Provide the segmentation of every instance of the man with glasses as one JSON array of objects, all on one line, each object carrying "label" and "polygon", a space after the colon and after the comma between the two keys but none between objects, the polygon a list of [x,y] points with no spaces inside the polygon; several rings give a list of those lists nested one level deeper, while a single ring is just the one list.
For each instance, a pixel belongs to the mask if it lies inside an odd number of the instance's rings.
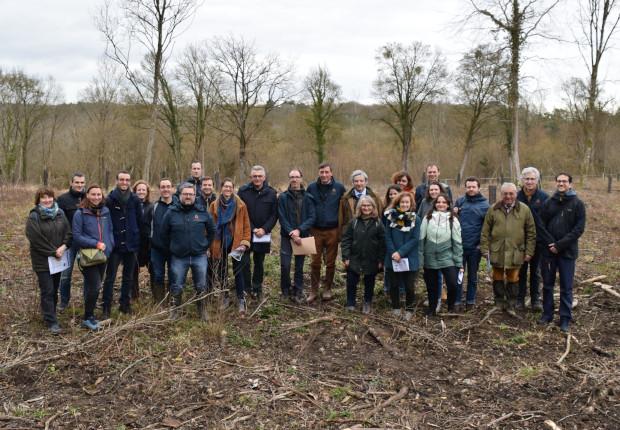
[{"label": "man with glasses", "polygon": [[559,312],[560,316],[559,327],[564,332],[568,332],[570,322],[572,318],[573,284],[576,260],[578,256],[578,240],[585,230],[586,218],[585,206],[572,188],[572,176],[566,173],[561,173],[556,176],[556,192],[544,203],[540,216],[546,239],[544,253],[542,260],[543,296],[543,313],[538,323],[546,325],[553,321],[554,309],[554,288],[556,276],[556,272],[559,272],[560,284],[560,303]]},{"label": "man with glasses", "polygon": [[[244,253],[242,263],[243,269],[244,285],[247,290],[251,286],[250,294],[258,300],[262,298],[262,287],[264,275],[264,256],[270,252],[271,238],[271,232],[277,221],[277,193],[268,183],[266,179],[266,169],[262,166],[256,165],[251,168],[251,181],[239,189],[238,195],[247,206],[252,232],[252,238],[250,250]],[[253,256],[253,269],[250,268],[250,252]]]}]

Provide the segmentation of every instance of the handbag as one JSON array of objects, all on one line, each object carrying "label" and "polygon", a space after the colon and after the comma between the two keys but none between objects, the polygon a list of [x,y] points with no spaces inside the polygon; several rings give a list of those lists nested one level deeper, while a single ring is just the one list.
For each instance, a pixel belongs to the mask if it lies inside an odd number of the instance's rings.
[{"label": "handbag", "polygon": [[104,252],[96,248],[81,248],[78,257],[78,263],[81,268],[89,267],[97,265],[107,263],[107,258]]}]

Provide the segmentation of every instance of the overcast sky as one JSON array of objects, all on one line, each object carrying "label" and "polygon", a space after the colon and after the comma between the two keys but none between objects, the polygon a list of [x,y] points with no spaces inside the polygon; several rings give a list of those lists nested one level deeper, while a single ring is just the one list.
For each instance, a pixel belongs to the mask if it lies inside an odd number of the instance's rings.
[{"label": "overcast sky", "polygon": [[[327,66],[336,82],[340,84],[346,99],[372,103],[372,82],[376,75],[375,52],[382,44],[394,41],[408,43],[417,39],[441,51],[447,58],[450,69],[454,71],[461,55],[477,43],[488,41],[489,31],[466,32],[454,25],[467,13],[469,0],[317,0],[307,1],[285,0],[205,0],[195,17],[175,43],[175,52],[180,52],[186,44],[219,35],[239,35],[254,41],[259,52],[276,52],[284,59],[293,63],[299,80],[318,64]],[[96,73],[98,58],[103,54],[105,43],[93,24],[93,16],[101,0],[0,0],[0,67],[7,69],[19,68],[30,74],[41,77],[52,76],[62,87],[65,100],[71,102],[78,100],[79,93]],[[543,103],[547,108],[562,105],[561,82],[572,75],[585,76],[585,69],[575,46],[539,39],[528,47],[527,60],[523,67],[525,93],[537,104]],[[564,0],[546,27],[567,40],[572,37],[568,29],[575,24],[576,0]],[[612,81],[620,65],[618,50],[609,52],[603,67],[606,95],[615,97],[619,90],[618,82]]]}]

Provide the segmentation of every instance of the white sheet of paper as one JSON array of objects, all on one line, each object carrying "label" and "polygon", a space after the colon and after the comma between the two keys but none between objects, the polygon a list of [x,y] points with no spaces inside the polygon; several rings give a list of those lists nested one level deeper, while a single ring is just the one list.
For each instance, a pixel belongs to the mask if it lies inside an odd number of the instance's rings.
[{"label": "white sheet of paper", "polygon": [[60,259],[53,257],[48,257],[48,262],[50,274],[55,274],[63,271],[70,267],[69,258],[69,250],[65,251]]},{"label": "white sheet of paper", "polygon": [[408,258],[401,258],[399,262],[397,262],[394,260],[392,260],[393,271],[396,272],[404,272],[409,271],[409,265]]},{"label": "white sheet of paper", "polygon": [[256,236],[256,234],[253,234],[253,237],[252,242],[255,243],[270,243],[271,241],[271,233],[267,233],[269,234],[265,234],[261,237]]}]

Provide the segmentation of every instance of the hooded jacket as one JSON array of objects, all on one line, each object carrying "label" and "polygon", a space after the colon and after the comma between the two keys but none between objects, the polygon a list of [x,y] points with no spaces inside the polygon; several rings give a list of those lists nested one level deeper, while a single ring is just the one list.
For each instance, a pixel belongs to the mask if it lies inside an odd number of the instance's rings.
[{"label": "hooded jacket", "polygon": [[301,237],[309,237],[310,229],[314,223],[316,218],[315,205],[314,197],[310,194],[302,187],[300,193],[303,195],[301,209],[301,222],[298,224],[297,215],[297,209],[294,195],[290,188],[286,191],[280,194],[278,198],[278,217],[280,224],[280,233],[283,238],[288,238],[291,232],[296,229],[300,229]]},{"label": "hooded jacket", "polygon": [[113,227],[115,250],[122,252],[134,252],[138,251],[140,244],[140,225],[142,221],[142,204],[139,198],[135,194],[130,191],[130,195],[126,203],[121,202],[120,191],[117,186],[108,196],[106,200],[106,205],[109,209]]},{"label": "hooded jacket", "polygon": [[455,207],[459,208],[458,216],[461,229],[461,234],[463,249],[465,251],[473,251],[479,247],[480,243],[480,236],[485,216],[490,206],[488,200],[480,193],[473,196],[465,195],[457,200]]},{"label": "hooded jacket", "polygon": [[463,267],[462,249],[461,227],[457,218],[448,212],[433,211],[430,221],[426,216],[422,221],[420,231],[419,258],[421,267],[432,269],[439,269],[449,267]]},{"label": "hooded jacket", "polygon": [[90,248],[95,248],[99,242],[103,242],[106,246],[104,252],[108,258],[113,250],[115,245],[111,218],[109,209],[104,205],[99,211],[86,208],[81,208],[75,213],[72,224],[73,243],[75,249]]},{"label": "hooded jacket", "polygon": [[540,217],[540,213],[545,202],[549,198],[548,194],[543,191],[538,187],[532,196],[528,197],[522,187],[517,194],[517,200],[527,205],[532,213],[536,225],[537,231],[537,245],[544,245],[544,235],[543,231],[541,227],[542,226]]},{"label": "hooded jacket", "polygon": [[[344,194],[340,201],[339,206],[338,224],[342,233],[344,233],[348,224],[355,216],[355,212],[358,201],[355,194],[355,189],[352,188]],[[377,214],[383,214],[382,202],[380,198],[376,195],[370,187],[366,187],[366,195],[373,199],[377,208]]]},{"label": "hooded jacket", "polygon": [[[277,221],[278,213],[277,194],[275,190],[265,181],[260,189],[256,189],[251,182],[241,187],[238,192],[238,196],[246,205],[252,231],[257,228],[262,228],[266,233],[270,233]],[[264,253],[270,252],[270,242],[261,242],[259,243],[252,243],[251,247],[253,251]]]},{"label": "hooded jacket", "polygon": [[194,204],[188,207],[184,206],[179,203],[170,206],[162,221],[162,242],[174,257],[182,258],[184,257],[205,254],[213,240],[215,235],[215,225],[211,216],[201,205]]},{"label": "hooded jacket", "polygon": [[38,206],[30,210],[26,225],[25,233],[30,243],[30,250],[32,266],[35,272],[42,272],[49,271],[48,257],[55,257],[57,248],[64,244],[68,249],[71,245],[72,237],[70,225],[62,209],[58,209],[57,213],[53,218],[44,214]]},{"label": "hooded jacket", "polygon": [[346,191],[344,186],[333,178],[328,184],[322,184],[319,177],[316,181],[309,184],[307,191],[314,197],[316,205],[316,219],[313,227],[321,229],[332,229],[338,227],[339,210],[340,200]]},{"label": "hooded jacket", "polygon": [[586,218],[586,212],[584,203],[578,197],[573,189],[563,194],[557,192],[550,198],[544,204],[540,215],[542,224],[546,235],[545,243],[545,251],[546,255],[554,255],[548,249],[549,244],[554,243],[559,252],[559,256],[569,259],[577,259],[578,255],[578,240],[585,230]]}]

